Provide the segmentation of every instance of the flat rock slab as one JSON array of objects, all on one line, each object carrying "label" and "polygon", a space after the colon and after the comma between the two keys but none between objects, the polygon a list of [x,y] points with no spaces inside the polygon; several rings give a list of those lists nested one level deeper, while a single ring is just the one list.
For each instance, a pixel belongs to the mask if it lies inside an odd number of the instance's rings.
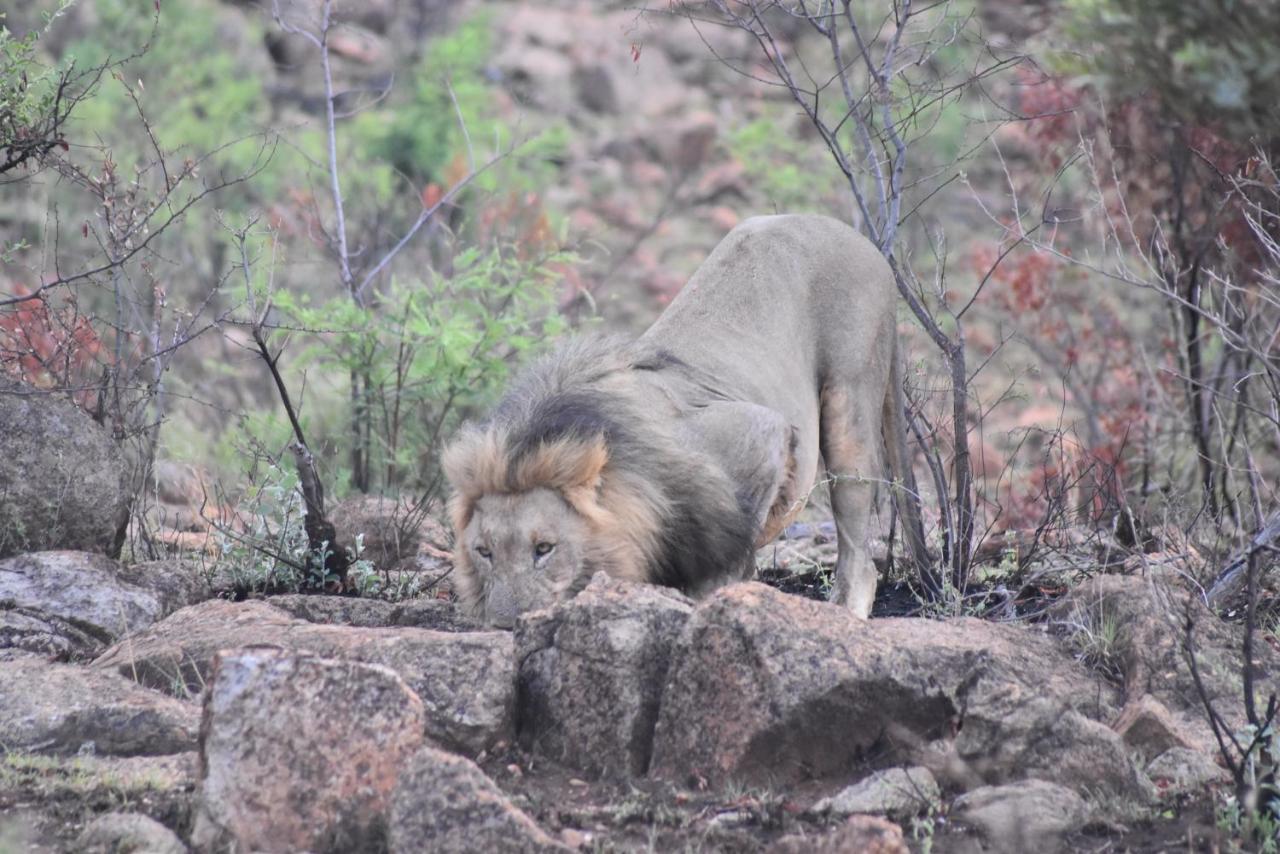
[{"label": "flat rock slab", "polygon": [[199,726],[199,708],[138,685],[117,674],[74,665],[50,663],[35,657],[0,662],[0,741],[5,749],[71,755],[88,746],[95,754],[117,756],[170,754],[194,750]]},{"label": "flat rock slab", "polygon": [[14,607],[41,613],[65,622],[98,641],[108,643],[151,625],[163,614],[163,604],[154,593],[131,582],[117,562],[99,554],[71,551],[48,551],[26,554],[0,560],[0,601]]},{"label": "flat rock slab", "polygon": [[192,842],[199,850],[284,851],[353,851],[378,847],[385,836],[385,818],[401,767],[423,743],[424,711],[421,701],[395,672],[382,666],[297,655],[273,648],[251,647],[217,655],[205,701],[200,744],[201,774]]},{"label": "flat rock slab", "polygon": [[890,815],[896,817],[911,817],[925,811],[931,806],[940,802],[940,789],[932,773],[925,767],[893,768],[875,772],[831,797],[823,799],[814,805],[813,811],[845,817],[856,814]]},{"label": "flat rock slab", "polygon": [[108,644],[100,637],[88,632],[69,621],[32,608],[15,606],[4,601],[0,606],[0,657],[10,657],[28,654],[65,661],[81,661],[90,660],[100,654]]},{"label": "flat rock slab", "polygon": [[465,632],[482,630],[481,626],[461,613],[456,604],[443,600],[427,598],[397,602],[346,597],[288,594],[265,599],[268,603],[296,617],[310,622],[376,628],[398,626],[425,628],[442,631]]},{"label": "flat rock slab", "polygon": [[470,760],[430,748],[423,748],[402,772],[392,806],[389,827],[389,846],[392,854],[418,854],[423,851],[438,854],[468,854],[482,851],[497,854],[546,854],[571,850],[552,838],[521,810]]},{"label": "flat rock slab", "polygon": [[1114,689],[1085,670],[1036,629],[975,620],[857,619],[844,609],[783,594],[759,583],[725,587],[702,602],[689,620],[674,651],[657,724],[651,773],[681,784],[735,780],[784,782],[817,777],[847,777],[871,754],[929,767],[946,784],[962,788],[1026,777],[1041,769],[1069,785],[1099,787],[1130,795],[1147,794],[1119,736],[1093,717],[1109,719],[1116,713]]},{"label": "flat rock slab", "polygon": [[519,737],[525,748],[586,773],[622,777],[644,775],[649,763],[661,692],[674,646],[692,610],[692,603],[684,596],[664,588],[615,580],[600,572],[576,598],[551,609],[522,616],[515,629],[519,686]]},{"label": "flat rock slab", "polygon": [[208,681],[212,660],[218,651],[250,645],[264,645],[326,657],[383,665],[397,672],[422,700],[426,710],[426,735],[448,748],[474,754],[514,735],[515,675],[511,633],[504,632],[453,633],[406,627],[370,628],[317,624],[295,618],[262,601],[234,602],[213,600],[180,610],[149,629],[105,651],[93,666],[136,677],[142,684],[163,688],[182,684],[195,696]]}]

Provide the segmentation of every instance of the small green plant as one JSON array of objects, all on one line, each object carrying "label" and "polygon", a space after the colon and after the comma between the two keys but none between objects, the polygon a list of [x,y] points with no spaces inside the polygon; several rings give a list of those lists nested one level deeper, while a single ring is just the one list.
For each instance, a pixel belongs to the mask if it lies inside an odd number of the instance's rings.
[{"label": "small green plant", "polygon": [[1119,614],[1104,601],[1091,605],[1077,606],[1063,625],[1077,656],[1083,663],[1115,680],[1123,678],[1119,656],[1123,638],[1124,624]]},{"label": "small green plant", "polygon": [[1268,809],[1244,809],[1234,794],[1222,792],[1215,807],[1215,824],[1220,833],[1228,837],[1229,850],[1233,852],[1256,852],[1260,854],[1280,854],[1280,816]]},{"label": "small green plant", "polygon": [[910,823],[910,829],[911,837],[917,844],[920,854],[932,854],[934,843],[934,838],[939,818],[940,804],[935,802],[930,804],[926,812],[922,815],[912,816]]},{"label": "small green plant", "polygon": [[375,416],[368,420],[367,453],[372,484],[390,491],[408,490],[433,495],[440,491],[439,448],[464,416],[492,401],[514,365],[545,339],[554,338],[564,327],[555,310],[554,286],[558,265],[568,263],[571,257],[557,250],[533,259],[510,247],[464,250],[455,258],[452,277],[433,276],[425,282],[396,282],[372,304],[361,305],[341,296],[316,305],[305,296],[282,291],[276,295],[277,308],[299,327],[324,331],[298,358],[298,368],[321,375],[347,374],[364,378],[363,407]]},{"label": "small green plant", "polygon": [[298,488],[296,475],[267,459],[264,464],[265,474],[250,473],[249,484],[240,500],[235,518],[219,525],[215,539],[218,550],[217,565],[234,588],[245,592],[297,592],[307,582],[309,546],[304,526],[303,501]]}]

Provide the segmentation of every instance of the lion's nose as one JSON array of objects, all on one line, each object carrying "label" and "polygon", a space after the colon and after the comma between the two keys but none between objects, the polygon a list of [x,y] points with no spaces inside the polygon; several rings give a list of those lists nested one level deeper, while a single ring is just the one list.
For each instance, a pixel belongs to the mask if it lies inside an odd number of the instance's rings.
[{"label": "lion's nose", "polygon": [[513,628],[517,614],[515,598],[509,585],[498,583],[490,592],[488,599],[486,611],[487,621],[495,627],[507,629]]}]

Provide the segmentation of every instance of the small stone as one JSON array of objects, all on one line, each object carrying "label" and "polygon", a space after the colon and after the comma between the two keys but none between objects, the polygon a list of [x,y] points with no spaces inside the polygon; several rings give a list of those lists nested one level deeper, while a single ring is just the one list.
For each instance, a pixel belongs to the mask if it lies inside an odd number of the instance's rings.
[{"label": "small stone", "polygon": [[1071,789],[1042,780],[1031,779],[1000,786],[980,787],[957,798],[952,807],[950,818],[978,829],[994,850],[1011,854],[1022,852],[1045,852],[1061,850],[1065,834],[1083,827],[1090,813],[1083,799]]},{"label": "small stone", "polygon": [[1152,760],[1146,767],[1146,772],[1163,796],[1190,794],[1202,794],[1212,788],[1231,783],[1231,777],[1228,771],[1217,763],[1214,758],[1200,751],[1183,747],[1172,747]]},{"label": "small stone", "polygon": [[834,830],[821,835],[797,834],[784,837],[767,849],[770,854],[856,854],[909,854],[909,849],[905,842],[901,828],[885,818],[865,815],[854,815]]},{"label": "small stone", "polygon": [[125,852],[138,852],[142,854],[186,854],[187,848],[173,831],[148,816],[136,813],[113,812],[99,816],[86,826],[76,841],[76,851],[86,854],[121,854]]},{"label": "small stone", "polygon": [[403,769],[394,797],[389,824],[389,847],[392,854],[415,854],[428,851],[438,854],[466,854],[481,851],[509,854],[538,854],[570,850],[546,833],[527,815],[512,804],[503,792],[470,760],[426,746]]},{"label": "small stone", "polygon": [[927,768],[917,766],[909,768],[894,768],[876,772],[831,797],[823,799],[814,805],[813,812],[827,812],[841,817],[856,814],[875,814],[905,817],[917,815],[940,801],[940,790],[934,776]]},{"label": "small stone", "polygon": [[1184,733],[1181,726],[1164,704],[1148,693],[1126,704],[1112,727],[1136,753],[1147,759],[1153,758],[1175,747],[1189,748],[1193,747],[1193,739]]}]

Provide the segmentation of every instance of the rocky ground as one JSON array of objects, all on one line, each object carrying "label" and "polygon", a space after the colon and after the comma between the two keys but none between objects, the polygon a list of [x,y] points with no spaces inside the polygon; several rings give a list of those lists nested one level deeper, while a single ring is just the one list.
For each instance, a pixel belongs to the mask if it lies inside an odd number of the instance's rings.
[{"label": "rocky ground", "polygon": [[[480,630],[439,599],[402,602],[294,595],[235,602],[200,593],[176,600],[156,582],[160,573],[133,574],[100,555],[61,551],[12,556],[0,564],[0,729],[6,736],[0,767],[0,841],[38,851],[128,850],[657,850],[1151,850],[1217,844],[1210,794],[1227,782],[1176,640],[1179,616],[1188,607],[1196,623],[1207,690],[1225,712],[1235,709],[1236,629],[1201,609],[1170,572],[1100,575],[1064,594],[1040,623],[898,617],[859,622],[840,609],[756,583],[734,585],[696,604],[675,592],[598,577],[578,599],[525,617],[513,633]],[[1106,656],[1116,670],[1093,665],[1080,632],[1113,624]],[[1280,653],[1266,646],[1259,657],[1267,681],[1280,675]],[[195,566],[172,561],[167,577],[190,576]]]}]

